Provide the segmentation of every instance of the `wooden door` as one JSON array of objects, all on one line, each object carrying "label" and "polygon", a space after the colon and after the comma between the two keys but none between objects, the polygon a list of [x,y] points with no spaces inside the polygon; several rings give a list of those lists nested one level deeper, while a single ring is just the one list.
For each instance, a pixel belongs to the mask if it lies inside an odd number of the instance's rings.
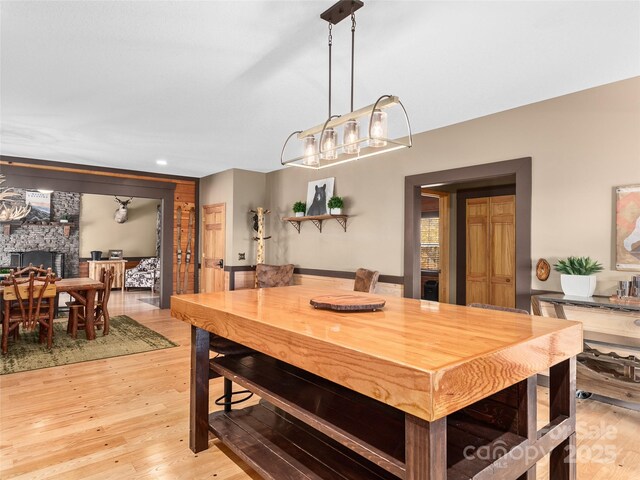
[{"label": "wooden door", "polygon": [[515,308],[515,195],[510,195],[468,199],[466,205],[466,303],[482,303]]},{"label": "wooden door", "polygon": [[510,195],[490,197],[490,304],[513,308],[515,307],[515,195]]},{"label": "wooden door", "polygon": [[201,292],[205,293],[221,291],[225,290],[225,279],[223,263],[225,248],[225,204],[215,204],[203,206],[202,253],[201,288]]},{"label": "wooden door", "polygon": [[490,260],[489,255],[489,198],[467,199],[466,206],[466,304],[473,303],[489,303],[490,294],[489,271]]}]

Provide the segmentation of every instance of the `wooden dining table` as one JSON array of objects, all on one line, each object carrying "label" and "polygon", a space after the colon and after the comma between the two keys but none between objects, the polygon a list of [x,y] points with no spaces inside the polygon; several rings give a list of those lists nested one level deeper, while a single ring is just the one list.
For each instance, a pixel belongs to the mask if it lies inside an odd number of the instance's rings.
[{"label": "wooden dining table", "polygon": [[[94,322],[95,322],[95,305],[96,295],[99,290],[104,290],[105,286],[102,282],[86,277],[79,278],[65,278],[55,281],[56,293],[68,293],[73,299],[81,304],[85,307],[85,328],[87,340],[94,340],[96,337]],[[0,296],[3,296],[4,288],[13,288],[0,285]]]},{"label": "wooden dining table", "polygon": [[[577,322],[387,296],[383,309],[369,312],[338,312],[315,309],[309,299],[321,294],[338,296],[350,292],[293,286],[174,296],[171,300],[171,315],[191,324],[191,393],[189,446],[195,452],[207,449],[210,431],[266,479],[307,478],[439,480],[450,479],[536,479],[536,463],[550,452],[549,474],[552,479],[575,479],[575,388],[576,356],[582,349],[582,326]],[[209,413],[209,377],[210,369],[262,398],[259,404]],[[537,430],[536,374],[550,369],[549,423]],[[249,355],[209,358],[210,332],[255,349]],[[229,389],[225,388],[224,400],[231,400]]]}]

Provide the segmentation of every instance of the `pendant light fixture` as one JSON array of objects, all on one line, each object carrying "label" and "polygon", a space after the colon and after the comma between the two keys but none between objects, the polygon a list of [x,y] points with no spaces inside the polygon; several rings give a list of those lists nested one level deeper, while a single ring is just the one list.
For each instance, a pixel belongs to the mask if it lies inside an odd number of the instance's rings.
[{"label": "pendant light fixture", "polygon": [[[405,108],[398,97],[391,95],[382,95],[371,105],[354,111],[354,87],[355,31],[356,27],[355,12],[365,4],[359,0],[340,0],[319,16],[329,24],[328,46],[329,50],[329,102],[328,117],[324,123],[303,131],[299,130],[292,133],[286,140],[281,153],[281,165],[318,169],[389,152],[397,149],[411,147],[412,139],[410,124]],[[332,115],[331,107],[332,95],[332,26],[351,16],[351,108],[349,113],[342,115]],[[291,158],[284,159],[290,152]]]}]

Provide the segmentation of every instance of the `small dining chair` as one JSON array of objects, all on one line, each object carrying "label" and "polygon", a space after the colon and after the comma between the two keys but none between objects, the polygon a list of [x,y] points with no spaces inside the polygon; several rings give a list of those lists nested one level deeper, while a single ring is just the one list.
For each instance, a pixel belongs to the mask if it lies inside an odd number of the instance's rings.
[{"label": "small dining chair", "polygon": [[375,292],[379,277],[379,271],[373,271],[363,268],[358,268],[355,274],[354,291],[371,293]]},{"label": "small dining chair", "polygon": [[36,276],[32,270],[27,278],[11,275],[4,281],[3,304],[2,335],[1,346],[3,355],[8,352],[8,343],[9,335],[13,332],[14,339],[18,339],[20,325],[26,330],[34,330],[37,325],[39,332],[39,340],[41,344],[46,341],[48,349],[52,348],[54,309],[54,302],[56,297],[55,276],[48,268],[46,276]]}]

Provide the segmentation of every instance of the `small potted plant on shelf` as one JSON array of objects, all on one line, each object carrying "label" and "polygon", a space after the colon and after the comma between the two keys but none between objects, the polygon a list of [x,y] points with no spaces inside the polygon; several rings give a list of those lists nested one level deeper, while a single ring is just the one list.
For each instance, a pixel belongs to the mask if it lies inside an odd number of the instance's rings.
[{"label": "small potted plant on shelf", "polygon": [[596,278],[595,273],[602,271],[603,269],[602,265],[588,257],[576,257],[570,256],[566,260],[562,259],[554,265],[554,269],[561,273],[561,286],[565,295],[584,297],[589,297],[593,295],[596,287]]},{"label": "small potted plant on shelf", "polygon": [[333,196],[329,199],[328,204],[328,206],[330,210],[330,214],[333,215],[341,215],[342,213],[342,209],[344,206],[344,202],[342,198],[338,196]]},{"label": "small potted plant on shelf", "polygon": [[60,219],[60,223],[69,223],[70,221],[70,216],[67,214],[63,214]]},{"label": "small potted plant on shelf", "polygon": [[301,201],[298,201],[294,203],[293,207],[293,211],[296,217],[301,217],[305,216],[306,208],[306,203]]}]

